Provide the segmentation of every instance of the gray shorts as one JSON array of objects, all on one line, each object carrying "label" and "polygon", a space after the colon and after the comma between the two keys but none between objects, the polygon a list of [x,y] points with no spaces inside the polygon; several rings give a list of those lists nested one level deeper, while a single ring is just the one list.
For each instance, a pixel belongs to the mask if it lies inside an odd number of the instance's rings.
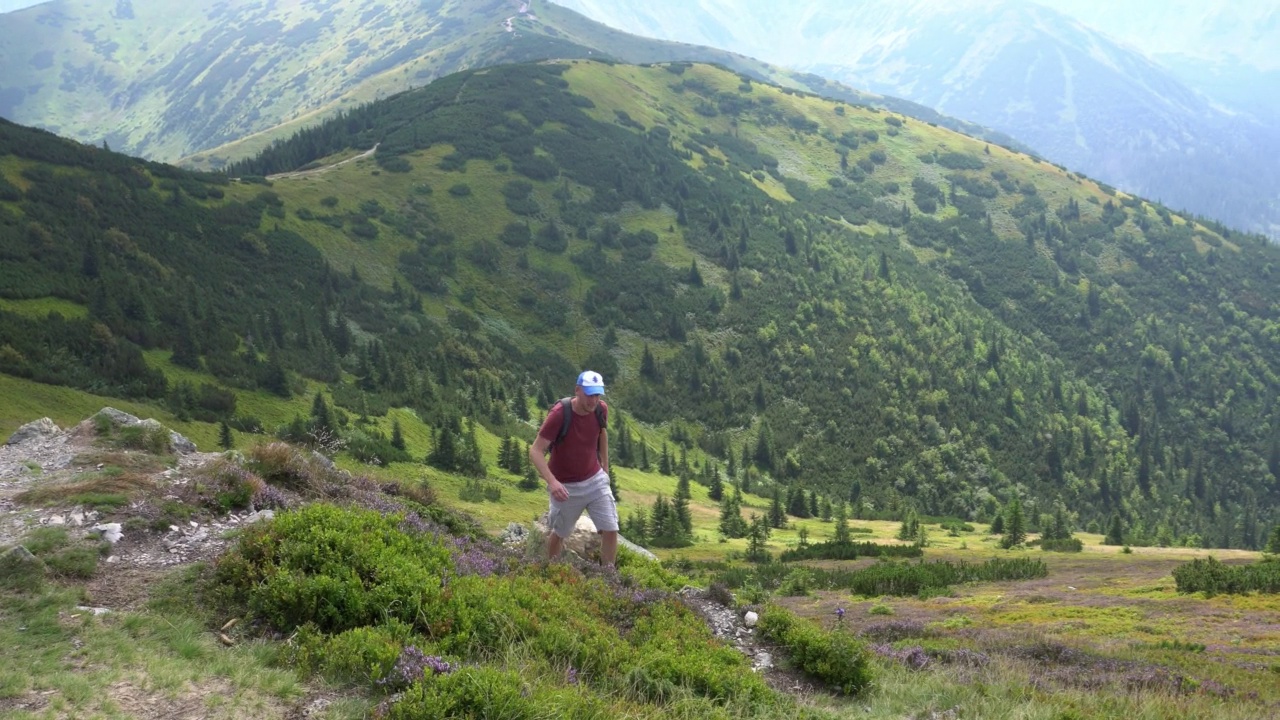
[{"label": "gray shorts", "polygon": [[608,474],[602,470],[585,481],[563,484],[570,496],[562,503],[550,497],[550,507],[548,515],[548,526],[559,537],[566,538],[572,533],[579,518],[585,509],[598,531],[617,531],[619,527],[615,501],[610,486]]}]

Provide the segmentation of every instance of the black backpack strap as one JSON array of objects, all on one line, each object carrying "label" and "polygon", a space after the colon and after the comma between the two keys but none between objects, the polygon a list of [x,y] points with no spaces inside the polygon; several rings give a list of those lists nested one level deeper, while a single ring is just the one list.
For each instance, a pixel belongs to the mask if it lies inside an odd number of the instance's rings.
[{"label": "black backpack strap", "polygon": [[572,406],[572,398],[564,398],[558,401],[562,414],[562,422],[561,427],[557,436],[550,445],[551,449],[558,445],[568,434],[572,420],[573,413]]},{"label": "black backpack strap", "polygon": [[603,430],[607,430],[607,426],[604,408],[602,404],[597,404],[594,414],[598,422],[599,427]]}]

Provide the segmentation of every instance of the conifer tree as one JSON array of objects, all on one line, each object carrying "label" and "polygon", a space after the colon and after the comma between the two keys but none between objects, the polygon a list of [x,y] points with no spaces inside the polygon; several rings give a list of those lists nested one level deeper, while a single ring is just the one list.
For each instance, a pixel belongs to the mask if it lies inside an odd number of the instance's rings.
[{"label": "conifer tree", "polygon": [[904,513],[902,522],[898,531],[896,538],[900,540],[910,541],[915,539],[919,532],[920,523],[914,509],[909,508]]},{"label": "conifer tree", "polygon": [[1273,554],[1280,555],[1280,524],[1277,524],[1270,535],[1266,548],[1266,552]]},{"label": "conifer tree", "polygon": [[766,562],[770,559],[767,549],[767,542],[771,533],[770,525],[767,518],[753,514],[747,531],[748,545],[746,557],[749,561],[758,562]]},{"label": "conifer tree", "polygon": [[1010,500],[1005,512],[1005,525],[1004,534],[1001,541],[1001,546],[1006,549],[1018,546],[1026,541],[1026,533],[1025,520],[1023,516],[1020,500],[1016,496]]},{"label": "conifer tree", "polygon": [[834,520],[835,524],[833,538],[833,542],[837,544],[847,544],[851,542],[851,534],[848,522],[848,514],[846,505],[843,501],[839,501],[836,505]]},{"label": "conifer tree", "polygon": [[403,432],[401,424],[398,418],[393,420],[392,435],[390,442],[391,446],[396,449],[402,451],[406,451],[406,444],[403,436]]},{"label": "conifer tree", "polygon": [[314,397],[311,411],[312,429],[313,433],[318,434],[325,433],[332,437],[335,433],[331,410],[321,391],[318,391]]},{"label": "conifer tree", "polygon": [[747,526],[741,515],[741,491],[736,485],[733,493],[725,497],[721,502],[719,526],[720,532],[727,538],[737,538],[746,536]]},{"label": "conifer tree", "polygon": [[219,446],[225,450],[231,450],[234,446],[234,438],[232,430],[228,424],[224,421],[219,421]]},{"label": "conifer tree", "polygon": [[649,472],[651,468],[648,451],[647,443],[641,441],[640,462],[640,469],[645,472]]},{"label": "conifer tree", "polygon": [[991,523],[989,532],[994,535],[1003,534],[1005,525],[1003,513],[997,513],[993,518]]},{"label": "conifer tree", "polygon": [[723,482],[718,471],[713,469],[708,490],[710,499],[719,502],[723,497]]},{"label": "conifer tree", "polygon": [[685,533],[692,533],[692,520],[689,505],[691,498],[691,488],[688,476],[682,473],[679,478],[672,504],[673,513],[678,523]]},{"label": "conifer tree", "polygon": [[774,528],[783,528],[786,524],[786,519],[780,487],[775,485],[768,517],[769,525]]},{"label": "conifer tree", "polygon": [[1111,518],[1108,529],[1102,544],[1115,546],[1124,545],[1124,528],[1120,517],[1118,513],[1114,513]]},{"label": "conifer tree", "polygon": [[668,447],[665,441],[663,442],[662,453],[659,465],[659,473],[663,475],[672,475],[672,469],[671,460]]}]

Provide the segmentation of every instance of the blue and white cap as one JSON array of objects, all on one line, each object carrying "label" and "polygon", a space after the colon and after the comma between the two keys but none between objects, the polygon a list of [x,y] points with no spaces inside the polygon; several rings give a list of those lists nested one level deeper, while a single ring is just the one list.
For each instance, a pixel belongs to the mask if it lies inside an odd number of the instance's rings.
[{"label": "blue and white cap", "polygon": [[599,373],[588,370],[581,373],[577,379],[576,385],[583,388],[584,394],[589,395],[602,395],[605,391],[604,382],[602,377]]}]

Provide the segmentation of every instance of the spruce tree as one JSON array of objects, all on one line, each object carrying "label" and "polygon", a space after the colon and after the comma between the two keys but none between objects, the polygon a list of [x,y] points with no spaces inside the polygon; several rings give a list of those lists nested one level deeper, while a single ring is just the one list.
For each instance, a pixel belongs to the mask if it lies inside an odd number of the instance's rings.
[{"label": "spruce tree", "polygon": [[691,490],[689,478],[686,474],[680,474],[672,504],[673,512],[680,526],[685,533],[692,534],[692,520],[689,505],[691,498]]},{"label": "spruce tree", "polygon": [[747,534],[748,542],[746,557],[749,561],[758,562],[767,562],[770,558],[767,549],[767,542],[771,532],[770,524],[766,518],[753,514],[751,520]]},{"label": "spruce tree", "polygon": [[224,421],[219,421],[219,438],[218,442],[219,446],[225,450],[231,450],[234,446],[234,439],[232,430],[228,424]]},{"label": "spruce tree", "polygon": [[723,497],[723,483],[718,471],[713,470],[708,490],[710,499],[719,502]]},{"label": "spruce tree", "polygon": [[745,537],[747,530],[746,523],[741,515],[741,491],[736,485],[733,493],[725,497],[721,503],[719,528],[721,533],[727,538],[734,538]]},{"label": "spruce tree", "polygon": [[663,442],[662,453],[659,465],[659,473],[663,475],[672,475],[672,465],[668,447],[665,441]]},{"label": "spruce tree", "polygon": [[991,521],[989,533],[995,535],[1004,533],[1005,523],[1003,513],[997,513]]},{"label": "spruce tree", "polygon": [[1268,553],[1280,555],[1280,523],[1273,530],[1269,537],[1269,539],[1265,549]]},{"label": "spruce tree", "polygon": [[1124,528],[1119,514],[1115,512],[1112,516],[1106,535],[1102,544],[1115,546],[1124,545]]},{"label": "spruce tree", "polygon": [[848,515],[845,502],[841,501],[836,504],[834,520],[835,524],[833,538],[834,544],[849,544],[851,541],[851,534],[848,522]]},{"label": "spruce tree", "polygon": [[786,524],[786,517],[782,499],[781,488],[775,485],[768,517],[769,525],[774,528],[783,528]]},{"label": "spruce tree", "polygon": [[319,390],[314,397],[311,410],[312,430],[316,435],[325,434],[331,437],[335,435],[334,425],[330,408],[322,393]]},{"label": "spruce tree", "polygon": [[1005,527],[1001,542],[1003,548],[1008,549],[1022,544],[1026,539],[1026,529],[1020,501],[1016,496],[1010,500],[1005,512]]},{"label": "spruce tree", "polygon": [[400,451],[406,451],[406,444],[403,435],[402,427],[398,418],[393,420],[392,435],[390,443],[392,447]]}]

